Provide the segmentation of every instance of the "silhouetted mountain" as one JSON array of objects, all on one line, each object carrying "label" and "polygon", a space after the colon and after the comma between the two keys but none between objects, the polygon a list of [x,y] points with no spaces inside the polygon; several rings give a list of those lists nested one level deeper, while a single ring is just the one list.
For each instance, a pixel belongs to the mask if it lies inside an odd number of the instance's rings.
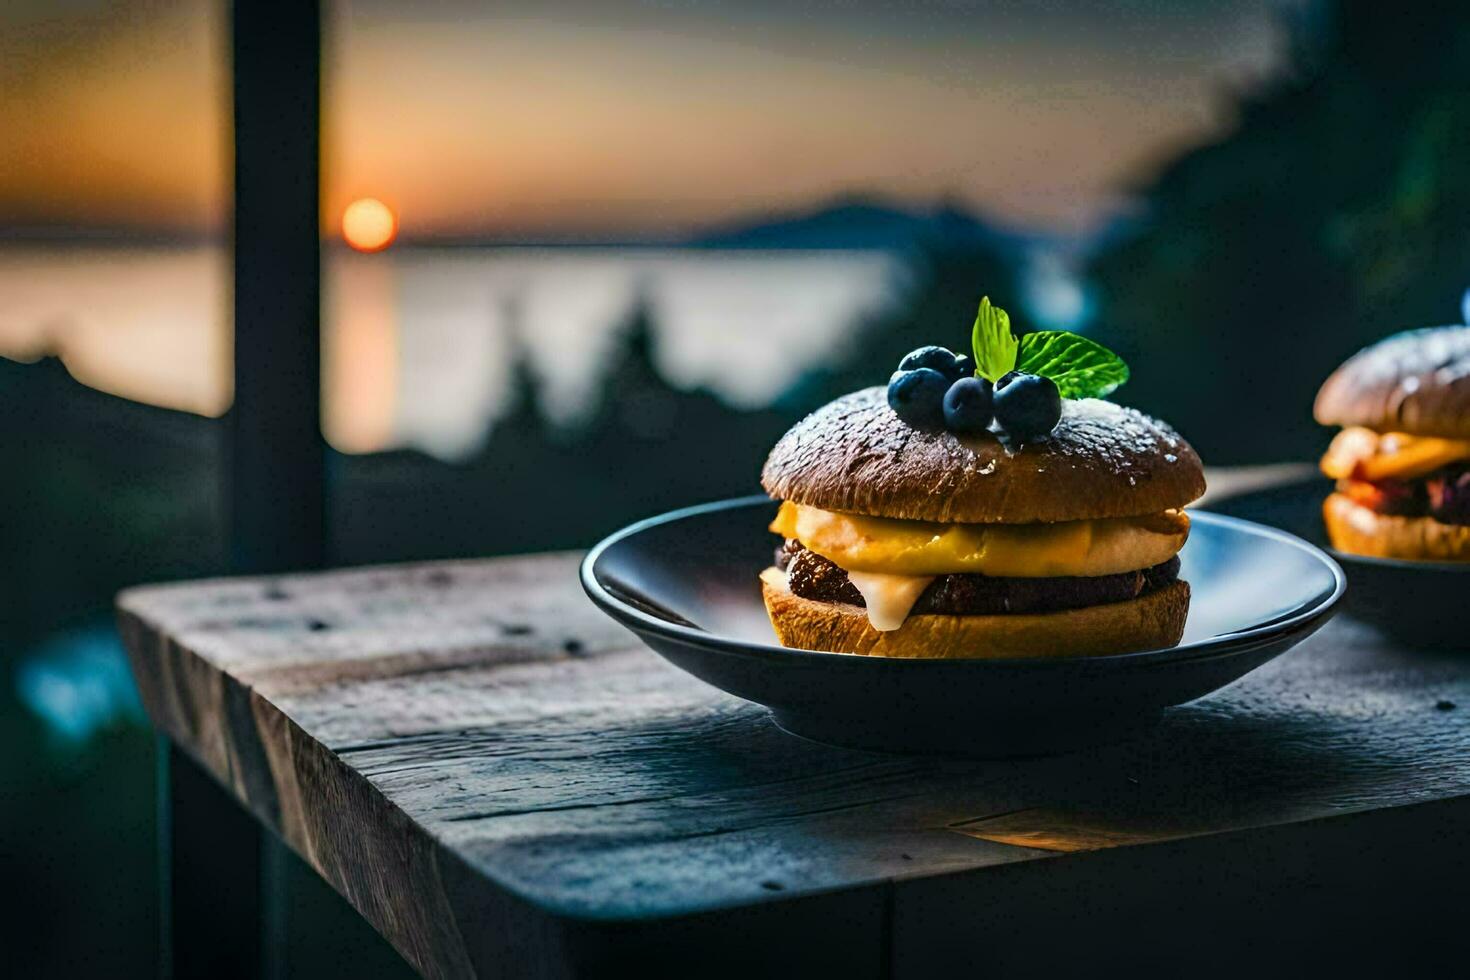
[{"label": "silhouetted mountain", "polygon": [[418,246],[620,248],[644,248],[867,250],[900,251],[918,248],[967,250],[978,247],[1014,255],[1036,244],[1079,247],[1086,242],[1035,231],[1019,230],[994,222],[956,202],[946,200],[932,207],[907,207],[872,194],[853,193],[791,210],[748,215],[687,233],[667,235],[633,235],[614,229],[567,234],[531,229],[510,229],[503,233],[399,238],[399,248]]},{"label": "silhouetted mountain", "polygon": [[1044,237],[1004,230],[956,204],[946,203],[931,209],[910,209],[869,196],[851,195],[803,211],[742,219],[702,232],[685,243],[693,247],[735,249],[819,249],[908,250],[920,247],[935,249],[963,249],[982,248],[1011,253]]}]

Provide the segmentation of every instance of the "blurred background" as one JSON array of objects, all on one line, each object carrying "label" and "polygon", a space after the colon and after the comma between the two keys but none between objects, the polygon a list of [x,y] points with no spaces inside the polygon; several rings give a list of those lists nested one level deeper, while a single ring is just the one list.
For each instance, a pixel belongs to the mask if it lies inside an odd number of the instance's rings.
[{"label": "blurred background", "polygon": [[[324,33],[322,427],[329,446],[329,558],[337,564],[581,547],[632,519],[699,500],[752,492],[765,451],[786,425],[839,392],[883,382],[903,351],[927,342],[965,348],[977,298],[987,293],[1024,327],[1081,330],[1125,354],[1134,379],[1114,397],[1170,419],[1214,465],[1312,459],[1327,439],[1310,421],[1311,396],[1327,371],[1363,344],[1400,328],[1456,321],[1470,254],[1470,6],[1297,1],[964,3],[664,0],[601,2],[337,0]],[[8,918],[7,972],[151,974],[156,954],[153,745],[111,623],[111,597],[127,584],[218,573],[226,568],[221,418],[231,405],[229,10],[223,1],[11,0],[0,11],[0,638],[0,877],[27,901]]]}]

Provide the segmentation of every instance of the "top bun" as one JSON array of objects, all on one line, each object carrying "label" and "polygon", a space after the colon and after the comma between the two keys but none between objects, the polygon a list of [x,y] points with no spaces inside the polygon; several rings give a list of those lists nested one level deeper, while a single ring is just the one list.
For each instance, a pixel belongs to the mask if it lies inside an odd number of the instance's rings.
[{"label": "top bun", "polygon": [[1448,438],[1470,438],[1470,326],[1450,326],[1416,330],[1398,334],[1365,348],[1344,363],[1325,382],[1316,397],[1313,416],[1323,425],[1362,426],[1378,431]]},{"label": "top bun", "polygon": [[771,452],[762,474],[762,484],[771,496],[823,509],[883,517],[953,523],[1031,523],[1148,515],[1183,506],[1201,495],[1205,488],[1201,462],[1192,448],[1168,426],[1132,409],[1096,399],[1064,401],[1062,418],[1047,441],[1027,444],[1012,454],[989,432],[968,435],[914,429],[888,407],[884,388],[875,387],[848,394],[819,409],[788,431]]}]

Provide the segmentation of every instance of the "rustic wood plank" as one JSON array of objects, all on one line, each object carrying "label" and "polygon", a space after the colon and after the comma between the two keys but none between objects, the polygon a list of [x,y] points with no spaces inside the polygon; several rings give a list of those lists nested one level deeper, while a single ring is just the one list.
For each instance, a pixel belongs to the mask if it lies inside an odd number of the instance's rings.
[{"label": "rustic wood plank", "polygon": [[[1460,813],[1470,792],[1470,664],[1452,655],[1393,653],[1369,630],[1340,619],[1304,646],[1212,698],[1172,712],[1157,734],[1131,744],[1045,760],[980,762],[878,756],[815,745],[782,735],[759,709],[712,690],[667,665],[586,603],[575,582],[576,555],[443,563],[137,589],[120,598],[120,619],[144,701],[155,723],[274,829],[421,970],[430,976],[575,975],[634,961],[646,968],[717,948],[726,966],[840,969],[857,976],[887,975],[893,957],[938,965],[935,929],[996,930],[1016,908],[1037,911],[1075,876],[1083,895],[1097,866],[1123,878],[1153,852],[1192,855],[1177,867],[1207,868],[1227,839],[1412,807],[1417,825]],[[1256,872],[1280,857],[1263,847]],[[1291,844],[1311,858],[1312,835]]]}]

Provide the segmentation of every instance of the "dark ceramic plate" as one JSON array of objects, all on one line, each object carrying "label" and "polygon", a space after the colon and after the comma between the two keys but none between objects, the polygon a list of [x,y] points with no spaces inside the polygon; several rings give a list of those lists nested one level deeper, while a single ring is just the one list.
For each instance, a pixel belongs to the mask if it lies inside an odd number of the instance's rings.
[{"label": "dark ceramic plate", "polygon": [[1470,563],[1419,562],[1358,556],[1329,549],[1320,509],[1333,484],[1325,479],[1314,479],[1232,497],[1213,505],[1219,511],[1283,528],[1323,548],[1343,566],[1351,585],[1343,604],[1345,612],[1412,646],[1453,650],[1470,650],[1470,638],[1463,605],[1470,597]]},{"label": "dark ceramic plate", "polygon": [[768,706],[782,729],[817,740],[859,748],[1001,756],[1052,752],[1125,736],[1154,724],[1166,707],[1187,702],[1217,690],[1301,641],[1326,622],[1345,586],[1341,570],[1321,551],[1283,532],[1212,513],[1194,512],[1191,538],[1181,555],[1183,576],[1192,586],[1193,597],[1183,642],[1175,648],[1094,658],[1007,660],[902,660],[794,650],[778,646],[761,601],[758,573],[771,563],[776,539],[766,531],[777,505],[758,496],[698,506],[643,521],[612,535],[594,548],[581,565],[582,584],[593,601],[675,665],[733,695]]}]

